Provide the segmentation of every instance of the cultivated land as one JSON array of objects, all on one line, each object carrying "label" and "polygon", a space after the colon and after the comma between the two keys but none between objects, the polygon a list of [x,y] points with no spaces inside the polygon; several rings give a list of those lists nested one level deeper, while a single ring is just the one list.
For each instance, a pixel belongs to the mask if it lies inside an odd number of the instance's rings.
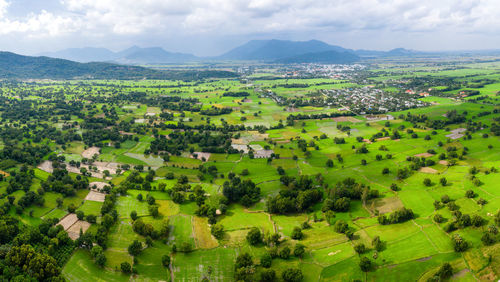
[{"label": "cultivated land", "polygon": [[[47,243],[39,250],[55,257],[63,277],[71,281],[181,281],[290,280],[287,274],[305,281],[425,281],[437,277],[461,281],[496,280],[500,279],[500,236],[497,231],[500,223],[500,63],[478,59],[473,63],[457,60],[431,63],[418,60],[380,60],[352,67],[300,66],[255,66],[252,72],[242,73],[240,78],[191,81],[159,81],[155,80],[0,81],[0,201],[3,213],[17,220],[19,225],[39,230]],[[32,243],[20,228],[9,240]],[[446,263],[451,266],[451,272],[444,271]]]}]

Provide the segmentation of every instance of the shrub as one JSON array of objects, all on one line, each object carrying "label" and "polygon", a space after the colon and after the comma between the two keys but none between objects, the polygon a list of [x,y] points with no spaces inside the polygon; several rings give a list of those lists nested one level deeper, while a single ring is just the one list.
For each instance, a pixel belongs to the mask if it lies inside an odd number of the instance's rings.
[{"label": "shrub", "polygon": [[301,270],[300,269],[292,268],[288,268],[282,273],[282,277],[284,281],[289,282],[299,282],[303,280],[303,275]]},{"label": "shrub", "polygon": [[256,245],[261,243],[262,241],[262,234],[259,228],[255,227],[253,227],[248,233],[246,237],[247,241],[252,245]]}]

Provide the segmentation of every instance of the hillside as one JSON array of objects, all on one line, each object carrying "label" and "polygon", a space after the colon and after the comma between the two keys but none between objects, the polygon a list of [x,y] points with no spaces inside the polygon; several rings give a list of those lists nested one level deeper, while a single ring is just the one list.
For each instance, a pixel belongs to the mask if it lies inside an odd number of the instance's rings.
[{"label": "hillside", "polygon": [[96,62],[90,63],[80,63],[68,60],[45,57],[38,57],[24,56],[9,52],[0,52],[0,78],[7,79],[74,79],[78,78],[89,79],[163,79],[186,80],[199,79],[213,77],[234,77],[238,75],[236,73],[224,71],[206,71],[202,70],[192,71],[162,71],[136,66],[121,65],[117,64]]},{"label": "hillside", "polygon": [[191,54],[169,52],[159,47],[154,47],[150,48],[136,48],[131,52],[122,57],[115,59],[115,61],[120,62],[138,64],[148,64],[171,63],[180,63],[189,61],[193,61],[197,59],[197,57]]},{"label": "hillside", "polygon": [[114,52],[105,48],[94,48],[90,47],[80,48],[74,48],[66,49],[54,52],[46,52],[39,55],[44,56],[75,61],[83,63],[92,62],[116,62],[128,64],[151,64],[174,63],[181,63],[196,60],[200,59],[191,54],[171,52],[169,52],[160,47],[155,47],[143,48],[136,46],[134,46],[118,52]]},{"label": "hillside", "polygon": [[313,53],[329,51],[346,52],[350,50],[338,46],[330,45],[321,41],[316,40],[304,41],[272,40],[253,40],[241,46],[237,47],[217,58],[228,60],[275,60],[284,58],[297,56],[309,53]]}]

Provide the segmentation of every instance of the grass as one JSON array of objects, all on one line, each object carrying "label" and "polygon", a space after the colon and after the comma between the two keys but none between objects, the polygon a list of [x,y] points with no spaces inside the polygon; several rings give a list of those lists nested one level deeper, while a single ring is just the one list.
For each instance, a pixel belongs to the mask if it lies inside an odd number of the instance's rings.
[{"label": "grass", "polygon": [[[245,238],[251,227],[257,227],[264,233],[279,233],[283,240],[280,248],[301,243],[307,247],[304,258],[276,259],[271,263],[278,276],[289,267],[301,268],[306,281],[425,281],[434,274],[443,262],[451,262],[455,272],[462,275],[454,280],[484,279],[486,273],[499,273],[498,244],[486,248],[480,239],[500,205],[499,173],[485,174],[487,168],[500,167],[500,144],[498,136],[481,137],[483,133],[490,133],[490,126],[500,113],[477,117],[478,113],[499,109],[496,93],[500,88],[497,62],[450,65],[425,65],[421,62],[400,64],[383,60],[375,62],[367,71],[374,81],[382,82],[384,90],[396,93],[410,86],[403,82],[413,76],[443,78],[463,82],[463,89],[447,92],[454,95],[465,88],[465,82],[473,83],[476,79],[489,78],[495,81],[477,90],[489,97],[480,103],[433,96],[420,99],[434,104],[428,107],[390,113],[397,120],[368,122],[365,116],[355,116],[360,122],[336,121],[329,118],[300,120],[291,126],[275,127],[263,133],[253,130],[240,131],[239,143],[262,147],[268,146],[281,157],[270,162],[265,159],[251,159],[244,154],[213,153],[206,163],[189,157],[189,150],[200,151],[200,144],[186,144],[186,150],[178,155],[172,154],[168,163],[162,157],[143,155],[157,134],[143,124],[135,124],[134,120],[143,118],[147,112],[162,113],[162,108],[126,101],[114,105],[123,130],[134,133],[133,138],[120,143],[120,148],[104,145],[99,160],[134,166],[142,165],[156,170],[152,191],[130,190],[118,196],[115,207],[120,217],[109,231],[105,254],[108,260],[105,269],[97,268],[86,250],[77,250],[63,269],[63,274],[69,281],[101,280],[106,281],[137,280],[168,281],[172,276],[174,281],[200,281],[206,276],[212,281],[234,281],[234,261],[239,253],[249,252],[256,263],[267,249],[264,245],[250,246]],[[85,86],[91,93],[112,99],[118,86],[121,93],[140,92],[153,100],[160,95],[198,98],[205,109],[212,105],[235,108],[231,114],[210,117],[211,125],[257,125],[276,126],[291,114],[269,98],[263,98],[253,88],[270,89],[283,97],[307,99],[319,89],[363,87],[349,81],[329,79],[282,79],[270,65],[253,75],[248,88],[238,80],[216,79],[196,82],[170,81],[92,81],[44,82],[52,88]],[[282,167],[288,176],[309,175],[314,178],[320,173],[323,180],[314,182],[325,195],[332,195],[337,182],[349,177],[379,192],[381,197],[363,202],[353,198],[348,212],[335,212],[334,220],[345,220],[355,233],[352,242],[324,221],[313,221],[313,215],[324,220],[321,202],[303,212],[282,215],[266,213],[266,198],[287,190],[296,192],[281,183],[277,167]],[[154,190],[161,183],[165,183],[167,191],[174,188],[180,175],[186,175],[191,189],[200,184],[206,192],[205,204],[219,209],[224,184],[230,172],[240,175],[245,168],[250,173],[241,179],[254,181],[261,190],[262,201],[248,208],[231,202],[225,214],[216,218],[227,233],[219,242],[212,237],[207,217],[197,217],[198,204],[189,199],[181,204],[174,203],[169,193]],[[36,226],[45,218],[62,218],[67,212],[67,207],[72,204],[85,213],[99,215],[102,203],[83,201],[89,190],[78,190],[76,196],[66,197],[46,189],[44,206],[29,206],[19,216],[12,207],[8,213],[27,225]],[[167,218],[171,227],[169,240],[157,239],[137,257],[137,275],[129,277],[115,271],[123,261],[134,262],[126,249],[133,240],[147,240],[132,230],[132,221],[129,215],[132,210],[136,211],[143,221],[158,229]],[[468,111],[467,119],[482,123],[470,140],[449,141],[445,136],[452,129],[467,126],[463,124],[448,125],[432,134],[427,124],[419,121],[417,129],[411,122],[399,119],[400,114],[425,114],[431,119],[447,120],[442,115],[451,110]],[[397,179],[397,170],[411,165],[406,158],[433,149],[437,155],[427,158],[435,161],[452,146],[457,146],[459,155],[466,146],[469,152],[453,167],[436,164],[431,166],[437,174],[414,171],[404,180]],[[443,224],[435,224],[432,219],[435,214],[440,213],[450,222],[454,217],[447,207],[436,210],[433,203],[444,195],[449,195],[466,215],[480,214],[489,221],[481,228],[469,227],[449,233],[443,231]],[[207,117],[191,111],[174,111],[173,121],[155,120],[155,127],[159,134],[166,135],[173,131],[168,125],[183,124],[194,127],[207,124]],[[377,213],[390,213],[402,207],[411,208],[417,217],[413,220],[398,224],[380,225],[377,220]],[[83,142],[70,142],[64,149],[48,137],[44,142],[68,161],[79,161],[85,146]],[[403,135],[399,140],[378,140],[372,144],[366,144],[369,153],[357,154],[354,150],[361,145],[355,137],[369,138],[383,129],[391,132],[396,129]],[[355,252],[353,246],[362,242],[371,249],[362,256],[370,257],[376,267],[368,273],[362,272],[358,265],[360,257]],[[454,253],[450,237],[457,233],[472,245],[463,255]],[[136,200],[139,193],[146,199],[147,195],[155,196],[160,215],[156,219],[149,215],[147,202]],[[307,106],[298,108],[296,114],[332,113],[337,111],[336,107],[329,108]],[[29,189],[36,192],[51,175],[34,168],[35,179]],[[241,98],[221,97],[222,92],[248,90],[250,102],[241,102]],[[312,227],[303,230],[304,238],[299,241],[290,238],[294,228],[307,221]],[[199,165],[217,167],[217,177],[207,176],[201,181]],[[385,249],[375,254],[370,241],[378,235],[385,244]],[[470,180],[469,169],[476,165],[480,171],[476,176],[483,184],[477,186]],[[172,252],[173,244],[178,248],[184,243],[190,243],[194,249],[191,253]],[[290,138],[300,138],[315,145],[306,147],[310,157],[300,149],[297,141]],[[161,265],[161,256],[172,255],[172,272]],[[118,188],[131,172],[127,171],[110,180]],[[26,192],[19,190],[12,193],[15,205]],[[284,88],[282,83],[310,84],[306,87]],[[101,115],[104,104],[95,102],[95,115]],[[474,199],[465,198],[465,192],[471,188],[477,195]],[[0,192],[7,194],[8,181],[1,181]],[[334,144],[333,137],[344,137],[346,144]],[[85,123],[80,117],[72,114],[71,122]],[[349,134],[338,129],[338,125],[351,127]],[[419,137],[413,139],[407,129],[412,127]],[[63,207],[57,208],[56,201],[59,197],[64,198]],[[448,186],[440,186],[439,179],[446,176]],[[477,204],[479,197],[489,202],[482,207]],[[334,168],[325,167],[328,159],[334,160]],[[422,184],[427,177],[434,183],[428,187]],[[51,104],[48,97],[32,97]],[[389,189],[393,183],[399,186],[398,192]],[[62,122],[49,123],[62,130]],[[164,179],[170,172],[174,173],[174,180]],[[437,85],[431,87],[442,90],[447,86]],[[90,230],[95,233],[99,225],[93,225]],[[383,168],[388,168],[390,173],[382,175]],[[337,153],[343,157],[343,162],[337,161]],[[256,267],[256,280],[262,268]],[[460,273],[464,269],[471,269],[470,273]],[[378,148],[383,145],[387,147],[387,152]],[[20,168],[7,168],[9,173]],[[427,134],[432,140],[423,140]],[[317,138],[325,133],[326,139]],[[391,160],[385,154],[393,154]]]},{"label": "grass", "polygon": [[104,271],[100,268],[93,262],[89,252],[84,250],[78,249],[71,257],[62,270],[62,275],[71,281],[115,281],[129,281],[129,277],[119,272],[109,271],[111,270]]}]

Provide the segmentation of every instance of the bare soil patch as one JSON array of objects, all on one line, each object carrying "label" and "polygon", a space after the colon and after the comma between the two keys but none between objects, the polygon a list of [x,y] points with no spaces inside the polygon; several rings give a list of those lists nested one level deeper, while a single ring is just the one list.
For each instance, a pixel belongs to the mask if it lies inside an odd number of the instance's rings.
[{"label": "bare soil patch", "polygon": [[245,145],[249,142],[247,140],[240,138],[241,139],[236,139],[232,138],[231,141],[232,144],[237,145]]},{"label": "bare soil patch", "polygon": [[339,122],[351,122],[355,123],[362,122],[362,121],[353,117],[349,116],[340,116],[342,117],[338,117],[330,118],[334,121]]},{"label": "bare soil patch", "polygon": [[231,147],[239,151],[243,151],[243,153],[248,153],[249,149],[247,145],[236,144],[232,144]]},{"label": "bare soil patch", "polygon": [[471,271],[468,269],[463,269],[453,275],[452,278],[452,279],[456,279],[464,276],[469,272]]},{"label": "bare soil patch", "polygon": [[382,138],[377,138],[376,141],[381,141],[390,140],[390,137],[380,137]]},{"label": "bare soil patch", "polygon": [[376,209],[381,214],[389,213],[394,211],[405,206],[403,204],[401,201],[398,197],[390,197],[388,198],[380,198],[372,200],[374,201],[369,202],[369,206],[371,210],[375,211]]},{"label": "bare soil patch", "polygon": [[449,162],[445,160],[441,160],[440,159],[439,164],[443,165],[448,166]]},{"label": "bare soil patch", "polygon": [[453,133],[446,135],[446,137],[454,140],[461,138],[465,136],[464,134],[456,133]]},{"label": "bare soil patch", "polygon": [[81,156],[88,159],[92,159],[93,156],[97,154],[98,156],[99,154],[100,148],[96,147],[90,147],[82,152]]},{"label": "bare soil patch", "polygon": [[426,158],[434,156],[434,154],[432,154],[425,152],[427,153],[422,153],[414,155],[416,157],[422,158]]},{"label": "bare soil patch", "polygon": [[106,194],[99,192],[94,191],[90,191],[87,195],[85,199],[86,200],[100,202],[104,202]]},{"label": "bare soil patch", "polygon": [[194,153],[190,155],[190,158],[195,158],[194,154],[195,156],[196,154],[196,159],[204,161],[202,160],[208,161],[211,155],[211,153],[201,152],[192,152]]},{"label": "bare soil patch", "polygon": [[51,173],[53,172],[52,162],[50,161],[45,161],[41,163],[38,167],[40,170]]},{"label": "bare soil patch", "polygon": [[427,256],[429,257],[425,257],[418,259],[417,260],[417,261],[422,262],[427,261],[433,258],[431,257],[433,256]]},{"label": "bare soil patch", "polygon": [[272,156],[270,155],[274,153],[274,151],[272,150],[257,150],[254,155],[255,158],[269,158]]},{"label": "bare soil patch", "polygon": [[69,229],[70,227],[78,221],[76,214],[72,213],[71,213],[62,218],[57,225],[61,225],[64,229],[65,230]]},{"label": "bare soil patch", "polygon": [[95,191],[96,190],[100,190],[104,188],[105,186],[109,186],[109,184],[105,182],[90,182],[89,185],[90,189]]},{"label": "bare soil patch", "polygon": [[421,167],[419,171],[423,173],[436,174],[438,173],[438,171],[432,168],[428,167]]},{"label": "bare soil patch", "polygon": [[91,224],[85,221],[81,221],[79,220],[76,222],[70,227],[66,230],[68,232],[68,236],[73,240],[75,240],[79,238],[80,232],[80,228],[84,234],[90,226]]}]

